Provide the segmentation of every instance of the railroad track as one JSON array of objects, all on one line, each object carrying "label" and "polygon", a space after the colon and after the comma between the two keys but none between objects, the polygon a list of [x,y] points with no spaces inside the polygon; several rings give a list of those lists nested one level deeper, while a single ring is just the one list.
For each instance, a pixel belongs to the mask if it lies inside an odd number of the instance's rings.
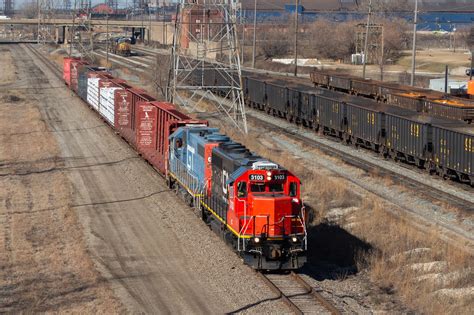
[{"label": "railroad track", "polygon": [[[286,274],[264,274],[257,271],[257,274],[264,282],[290,309],[294,314],[316,314],[327,313],[337,315],[342,314],[332,303],[317,292],[300,276],[293,272]],[[62,80],[62,73],[61,68],[30,44],[23,46],[36,57],[57,77]]]},{"label": "railroad track", "polygon": [[312,286],[307,283],[302,277],[292,271],[290,274],[270,274],[258,273],[259,276],[265,283],[295,314],[320,314],[326,312],[330,314],[337,315],[342,314],[331,302],[326,299],[319,293],[314,290]]},{"label": "railroad track", "polygon": [[36,44],[20,44],[22,47],[27,49],[44,64],[56,77],[62,80],[63,80],[62,76],[62,72],[60,68],[53,62],[50,60],[43,54],[36,49],[32,46]]}]

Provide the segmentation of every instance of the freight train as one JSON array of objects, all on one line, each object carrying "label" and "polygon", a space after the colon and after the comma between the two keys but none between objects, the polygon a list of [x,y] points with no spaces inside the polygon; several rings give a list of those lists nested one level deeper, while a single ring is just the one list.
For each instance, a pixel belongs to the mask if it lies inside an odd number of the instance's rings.
[{"label": "freight train", "polygon": [[168,186],[184,198],[188,205],[196,208],[200,218],[242,257],[245,263],[258,270],[291,270],[300,268],[306,261],[307,239],[305,210],[301,196],[301,183],[297,176],[281,166],[251,152],[241,144],[235,142],[215,128],[209,127],[206,121],[196,120],[177,110],[173,104],[158,101],[143,90],[132,87],[126,81],[115,78],[103,68],[94,67],[79,59],[64,58],[63,75],[66,84],[165,178]]},{"label": "freight train", "polygon": [[340,74],[335,72],[315,70],[310,75],[311,80],[316,86],[370,98],[396,106],[431,115],[436,117],[462,120],[471,123],[474,118],[474,100],[452,96],[436,91],[374,80],[351,76],[346,74]]},{"label": "freight train", "polygon": [[[244,98],[247,105],[329,136],[335,137],[346,143],[372,150],[387,158],[412,164],[433,174],[452,179],[474,186],[474,127],[463,121],[441,117],[432,117],[415,110],[378,102],[374,100],[314,86],[308,80],[296,78],[270,76],[259,74],[245,73],[243,77]],[[225,97],[227,91],[220,91],[218,87],[226,85],[219,81],[225,78],[218,73],[207,72],[204,77],[208,86],[215,86],[215,92]],[[199,80],[203,77],[199,70],[195,70],[189,81]]]}]

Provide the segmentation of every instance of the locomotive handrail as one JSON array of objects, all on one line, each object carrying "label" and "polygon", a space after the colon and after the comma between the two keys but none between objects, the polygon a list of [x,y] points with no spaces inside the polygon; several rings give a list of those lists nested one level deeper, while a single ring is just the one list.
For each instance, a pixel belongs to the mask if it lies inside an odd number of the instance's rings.
[{"label": "locomotive handrail", "polygon": [[177,178],[180,181],[184,184],[185,188],[195,197],[196,193],[198,193],[202,190],[202,186],[199,181],[199,180],[193,171],[189,170],[185,164],[178,158],[174,151],[172,153],[172,157],[170,165],[170,170]]},{"label": "locomotive handrail", "polygon": [[[303,230],[303,234],[304,234],[306,239],[307,234],[306,227],[300,215],[286,215],[281,217],[280,220],[272,224],[269,223],[269,215],[260,215],[246,216],[245,214],[239,218],[243,218],[246,222],[242,227],[239,232],[239,236],[245,235],[248,229],[251,222],[253,222],[253,226],[252,235],[254,238],[256,235],[256,218],[266,218],[267,222],[264,226],[267,234],[270,226],[276,226],[283,223],[283,232],[282,236],[287,235],[293,235],[291,234],[285,234],[285,221],[288,219],[297,219],[299,223]],[[293,227],[295,226],[292,220],[290,225]],[[296,234],[298,233],[293,233]]]}]

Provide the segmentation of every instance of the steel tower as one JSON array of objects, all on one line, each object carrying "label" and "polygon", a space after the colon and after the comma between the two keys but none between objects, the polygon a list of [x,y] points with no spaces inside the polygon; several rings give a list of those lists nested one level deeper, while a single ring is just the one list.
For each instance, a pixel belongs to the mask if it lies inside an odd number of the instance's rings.
[{"label": "steel tower", "polygon": [[0,1],[1,5],[2,4],[0,8],[0,12],[1,12],[5,15],[10,15],[14,13],[14,0],[2,0],[4,1]]},{"label": "steel tower", "polygon": [[215,105],[219,112],[228,116],[237,128],[244,133],[247,133],[247,122],[243,95],[236,20],[239,1],[231,0],[181,0],[177,7],[175,31],[173,40],[172,63],[169,82],[168,99],[177,103],[195,109],[205,98]]}]

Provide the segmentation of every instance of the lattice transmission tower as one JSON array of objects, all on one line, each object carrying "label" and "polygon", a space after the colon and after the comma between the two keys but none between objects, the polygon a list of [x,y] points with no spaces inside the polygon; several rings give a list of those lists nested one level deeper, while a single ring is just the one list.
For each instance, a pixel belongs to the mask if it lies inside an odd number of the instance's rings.
[{"label": "lattice transmission tower", "polygon": [[0,12],[5,15],[10,15],[14,13],[14,0],[1,0],[0,3]]},{"label": "lattice transmission tower", "polygon": [[173,42],[172,63],[169,80],[168,99],[173,102],[195,109],[204,99],[209,100],[215,105],[219,112],[229,117],[236,127],[243,133],[247,133],[247,124],[243,94],[237,32],[237,12],[240,2],[235,0],[180,0],[177,9],[175,30]]}]

